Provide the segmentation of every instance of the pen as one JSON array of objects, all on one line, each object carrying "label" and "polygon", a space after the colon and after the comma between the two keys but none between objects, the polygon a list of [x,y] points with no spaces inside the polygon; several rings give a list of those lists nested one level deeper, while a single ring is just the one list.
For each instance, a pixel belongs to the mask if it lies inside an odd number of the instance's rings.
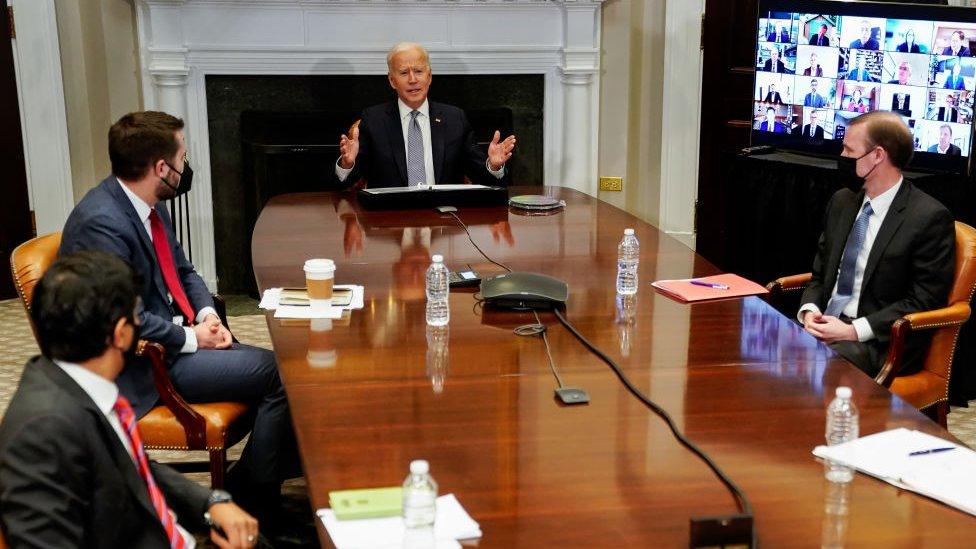
[{"label": "pen", "polygon": [[723,284],[713,283],[696,280],[690,280],[689,282],[694,285],[707,287],[715,289],[727,290],[731,288],[727,285]]},{"label": "pen", "polygon": [[953,450],[956,448],[954,447],[945,447],[943,448],[939,448],[924,450],[916,451],[909,453],[909,457],[921,455],[925,455]]}]

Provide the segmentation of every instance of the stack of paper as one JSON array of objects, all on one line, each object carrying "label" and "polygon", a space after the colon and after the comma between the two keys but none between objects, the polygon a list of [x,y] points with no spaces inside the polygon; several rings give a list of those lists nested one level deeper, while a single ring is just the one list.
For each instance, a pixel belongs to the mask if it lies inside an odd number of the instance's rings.
[{"label": "stack of paper", "polygon": [[[834,461],[883,480],[901,488],[913,491],[945,503],[968,513],[976,515],[976,453],[968,448],[925,433],[900,428],[875,434],[833,446],[818,446],[813,451],[815,456]],[[909,454],[930,450],[951,448],[952,450],[913,455]]]},{"label": "stack of paper", "polygon": [[268,288],[263,295],[259,307],[266,310],[276,310],[275,318],[323,318],[336,319],[340,318],[344,310],[362,309],[364,305],[364,286],[358,285],[334,285],[335,296],[331,307],[310,307],[306,291],[302,288]]},{"label": "stack of paper", "polygon": [[[320,509],[316,513],[322,521],[333,543],[338,549],[369,548],[403,548],[407,539],[408,533],[401,516],[355,520],[338,520],[332,509]],[[437,498],[435,524],[433,530],[433,536],[438,549],[442,548],[461,547],[456,540],[478,538],[482,535],[479,524],[470,517],[452,493]]]}]

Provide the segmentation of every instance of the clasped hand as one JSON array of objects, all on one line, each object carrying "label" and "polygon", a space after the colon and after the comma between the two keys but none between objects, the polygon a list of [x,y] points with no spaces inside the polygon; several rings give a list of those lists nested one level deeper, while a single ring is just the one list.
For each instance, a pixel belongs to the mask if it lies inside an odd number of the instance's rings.
[{"label": "clasped hand", "polygon": [[204,320],[193,327],[195,333],[197,338],[197,345],[198,349],[225,349],[231,346],[233,339],[231,333],[222,323],[219,317],[214,314],[209,314]]},{"label": "clasped hand", "polygon": [[804,315],[804,327],[807,332],[826,343],[832,343],[840,341],[858,341],[857,333],[853,325],[844,322],[834,316],[830,316],[808,310]]}]

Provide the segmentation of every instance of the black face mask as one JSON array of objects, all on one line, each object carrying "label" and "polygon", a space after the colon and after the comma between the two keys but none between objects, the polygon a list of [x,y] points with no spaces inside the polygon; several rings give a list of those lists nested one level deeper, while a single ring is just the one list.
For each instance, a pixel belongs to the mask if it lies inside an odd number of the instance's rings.
[{"label": "black face mask", "polygon": [[844,178],[843,182],[846,187],[855,192],[859,192],[863,187],[866,177],[871,174],[877,166],[876,165],[863,177],[857,175],[857,162],[872,152],[873,149],[858,157],[851,157],[841,156],[837,158],[837,167],[838,171]]},{"label": "black face mask", "polygon": [[184,170],[180,172],[167,162],[166,165],[169,166],[172,171],[181,176],[176,186],[169,183],[166,179],[162,179],[163,183],[174,192],[173,196],[170,199],[176,198],[189,192],[192,187],[193,171],[188,162],[184,162]]}]

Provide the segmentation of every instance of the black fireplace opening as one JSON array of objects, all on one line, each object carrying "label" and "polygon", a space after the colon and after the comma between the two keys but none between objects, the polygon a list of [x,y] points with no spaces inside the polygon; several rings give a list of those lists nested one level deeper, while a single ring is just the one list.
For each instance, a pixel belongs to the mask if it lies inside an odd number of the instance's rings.
[{"label": "black fireplace opening", "polygon": [[[359,116],[364,107],[395,99],[385,76],[210,76],[206,79],[218,288],[221,293],[257,295],[250,258],[250,239],[257,217],[267,201],[278,194],[328,190],[328,174],[337,160],[339,138]],[[505,136],[513,132],[519,138],[516,152],[507,165],[514,185],[542,185],[543,145],[542,123],[544,75],[435,75],[431,88],[431,100],[452,104],[464,109],[475,132],[476,141],[485,150],[496,128]]]}]

